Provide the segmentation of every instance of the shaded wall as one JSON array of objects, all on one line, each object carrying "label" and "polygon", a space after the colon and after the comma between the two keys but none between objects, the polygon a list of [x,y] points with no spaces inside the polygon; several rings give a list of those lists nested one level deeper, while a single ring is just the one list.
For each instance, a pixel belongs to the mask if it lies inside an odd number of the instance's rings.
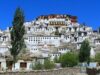
[{"label": "shaded wall", "polygon": [[80,68],[63,68],[65,69],[61,69],[49,70],[40,70],[36,71],[38,70],[32,71],[26,71],[24,72],[25,71],[21,72],[23,71],[19,72],[1,72],[0,75],[83,75],[78,73],[80,73]]}]

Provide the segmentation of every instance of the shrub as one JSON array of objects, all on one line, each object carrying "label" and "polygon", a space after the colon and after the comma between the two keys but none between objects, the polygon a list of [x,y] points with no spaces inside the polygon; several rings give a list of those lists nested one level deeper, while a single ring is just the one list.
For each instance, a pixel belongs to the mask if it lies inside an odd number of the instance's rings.
[{"label": "shrub", "polygon": [[45,59],[44,63],[44,67],[43,65],[44,69],[53,69],[55,66],[54,62],[50,61],[49,59]]},{"label": "shrub", "polygon": [[65,54],[61,56],[60,56],[59,60],[61,64],[62,67],[72,67],[78,64],[78,57],[75,53],[71,52],[69,52]]},{"label": "shrub", "polygon": [[39,70],[43,69],[43,65],[39,62],[37,63],[35,63],[35,65],[33,67],[34,70]]}]

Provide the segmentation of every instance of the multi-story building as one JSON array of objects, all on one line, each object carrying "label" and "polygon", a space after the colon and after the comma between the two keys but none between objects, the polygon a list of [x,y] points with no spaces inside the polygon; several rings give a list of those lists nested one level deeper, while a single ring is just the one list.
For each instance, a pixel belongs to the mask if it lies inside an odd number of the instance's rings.
[{"label": "multi-story building", "polygon": [[[98,48],[100,44],[99,34],[93,32],[92,27],[87,27],[89,26],[82,25],[77,22],[77,18],[76,16],[66,15],[61,15],[51,14],[53,15],[40,16],[33,21],[24,23],[25,29],[26,33],[25,31],[24,39],[27,49],[28,53],[30,53],[26,55],[30,57],[33,59],[34,58],[36,62],[37,60],[37,58],[41,61],[45,59],[46,58],[50,57],[51,60],[54,60],[55,57],[59,57],[62,54],[72,51],[78,51],[80,49],[82,42],[86,39],[88,39],[90,43],[91,47],[91,55],[93,56],[96,54],[94,53],[99,51]],[[1,55],[0,61],[0,65],[2,65],[6,61],[5,57],[10,56],[9,51],[11,47],[10,42],[10,30],[8,27],[7,30],[3,31],[0,30],[0,57]],[[16,64],[16,69],[18,69],[23,66],[19,66],[22,65],[26,65],[28,66],[27,68],[29,69],[29,65],[31,64],[30,60],[26,62],[26,64],[24,61],[20,60]],[[5,66],[1,66],[1,68],[6,68]],[[9,68],[12,66],[8,67]],[[27,63],[28,62],[28,65]]]}]

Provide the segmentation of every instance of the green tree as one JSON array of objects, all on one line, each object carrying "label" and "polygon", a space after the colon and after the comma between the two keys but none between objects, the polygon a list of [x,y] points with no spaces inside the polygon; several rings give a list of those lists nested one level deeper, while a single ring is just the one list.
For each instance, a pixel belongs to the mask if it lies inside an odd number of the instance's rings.
[{"label": "green tree", "polygon": [[62,67],[72,67],[78,64],[78,58],[77,54],[76,54],[72,52],[68,52],[68,53],[61,55],[59,59],[60,62]]},{"label": "green tree", "polygon": [[44,64],[44,69],[53,69],[55,66],[55,64],[51,61],[49,59],[45,59]]},{"label": "green tree", "polygon": [[99,63],[100,63],[100,53],[98,53],[95,55],[95,59],[94,60]]},{"label": "green tree", "polygon": [[25,47],[24,41],[23,37],[25,32],[25,28],[23,24],[24,22],[24,16],[22,10],[19,8],[17,8],[15,12],[13,22],[12,21],[13,26],[12,26],[11,30],[10,34],[11,32],[11,41],[12,49],[11,47],[10,52],[13,57],[13,62],[15,68],[15,62],[17,62],[17,57],[20,52],[22,49],[23,48]]},{"label": "green tree", "polygon": [[90,59],[90,48],[91,50],[88,40],[86,40],[84,41],[83,42],[80,48],[79,56],[79,60],[82,64],[82,62],[87,62],[89,65]]}]

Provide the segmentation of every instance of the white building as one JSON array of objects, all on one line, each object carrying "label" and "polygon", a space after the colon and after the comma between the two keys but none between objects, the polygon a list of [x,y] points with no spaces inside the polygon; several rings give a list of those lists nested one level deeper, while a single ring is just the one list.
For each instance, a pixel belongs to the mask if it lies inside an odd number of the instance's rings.
[{"label": "white building", "polygon": [[[41,54],[38,56],[45,58],[50,57],[52,61],[57,55],[58,57],[62,54],[69,52],[73,49],[75,50],[79,50],[81,46],[81,43],[86,39],[88,39],[91,45],[91,55],[95,56],[94,48],[93,47],[92,48],[93,44],[98,45],[100,45],[100,40],[98,39],[100,34],[94,33],[93,32],[92,28],[87,26],[81,25],[77,22],[77,18],[76,16],[66,15],[61,15],[51,14],[53,15],[40,16],[33,21],[31,22],[25,22],[24,24],[26,32],[24,36],[24,39],[26,46],[30,53],[35,54]],[[10,42],[10,31],[8,27],[7,30],[4,31],[0,30],[0,54],[4,56],[11,47]],[[26,61],[20,60],[15,64],[15,69],[17,70],[24,67],[27,71],[29,69],[29,65],[33,62],[30,61]],[[4,65],[0,65],[2,66],[0,67],[5,69],[6,64],[4,63],[6,62],[4,58],[3,60],[1,57],[0,62],[0,63]],[[70,47],[66,46],[69,44],[71,44],[72,46]],[[76,46],[73,45],[74,43]]]}]

